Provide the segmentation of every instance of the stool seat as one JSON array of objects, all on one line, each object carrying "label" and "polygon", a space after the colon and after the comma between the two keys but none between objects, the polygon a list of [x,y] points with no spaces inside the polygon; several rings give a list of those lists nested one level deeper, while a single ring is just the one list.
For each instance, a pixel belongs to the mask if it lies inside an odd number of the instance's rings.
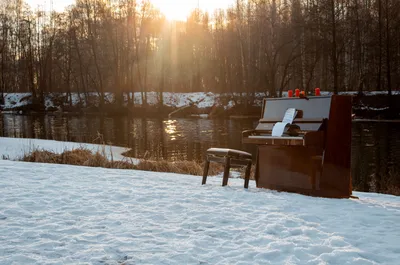
[{"label": "stool seat", "polygon": [[252,162],[252,155],[249,153],[243,151],[231,149],[221,148],[211,148],[207,150],[207,154],[204,169],[202,185],[206,184],[206,183],[210,161],[211,162],[219,163],[224,165],[224,172],[222,186],[226,186],[228,182],[229,173],[231,166],[235,166],[246,167],[245,176],[245,180],[244,187],[248,189],[251,168]]},{"label": "stool seat", "polygon": [[207,154],[210,155],[223,156],[227,156],[238,159],[252,159],[252,155],[249,153],[243,151],[231,149],[221,148],[211,148],[207,150]]}]

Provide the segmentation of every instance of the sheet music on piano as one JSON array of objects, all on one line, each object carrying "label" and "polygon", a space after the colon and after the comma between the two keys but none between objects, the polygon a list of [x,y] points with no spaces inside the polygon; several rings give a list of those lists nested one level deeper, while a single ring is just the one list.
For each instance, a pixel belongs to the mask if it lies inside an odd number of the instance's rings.
[{"label": "sheet music on piano", "polygon": [[272,136],[279,137],[281,137],[283,134],[287,125],[291,124],[295,118],[297,114],[297,110],[294,108],[288,108],[285,113],[284,117],[282,121],[275,124],[272,131]]}]

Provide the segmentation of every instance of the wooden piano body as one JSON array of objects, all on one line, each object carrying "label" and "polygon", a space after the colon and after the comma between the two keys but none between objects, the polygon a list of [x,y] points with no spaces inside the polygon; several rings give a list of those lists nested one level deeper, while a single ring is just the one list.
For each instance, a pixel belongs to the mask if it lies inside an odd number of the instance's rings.
[{"label": "wooden piano body", "polygon": [[[255,176],[257,187],[300,193],[308,195],[335,198],[347,198],[351,196],[352,192],[350,169],[351,159],[351,129],[352,97],[335,95],[327,97],[293,98],[265,99],[263,106],[262,116],[256,130],[243,131],[243,143],[258,145]],[[299,126],[300,130],[297,136],[284,135],[280,137],[271,137],[271,131],[276,122],[280,122],[288,108],[296,108],[300,112],[292,123]]]}]

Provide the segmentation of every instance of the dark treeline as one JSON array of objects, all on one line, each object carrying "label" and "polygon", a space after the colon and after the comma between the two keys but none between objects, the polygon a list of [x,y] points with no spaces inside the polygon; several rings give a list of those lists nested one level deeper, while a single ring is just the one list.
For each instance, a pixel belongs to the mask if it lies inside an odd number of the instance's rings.
[{"label": "dark treeline", "polygon": [[194,9],[185,22],[168,22],[160,12],[147,1],[123,0],[77,0],[75,5],[68,7],[63,13],[34,11],[20,0],[1,0],[0,30],[0,100],[5,92],[31,92],[38,103],[43,103],[45,94],[52,92],[78,93],[86,98],[91,91],[100,95],[100,104],[104,104],[104,92],[113,92],[117,103],[121,103],[125,92],[130,102],[134,102],[130,92],[138,92],[146,105],[146,92],[152,91],[195,92],[236,93],[244,95],[251,101],[255,92],[265,92],[272,96],[280,96],[283,90],[298,88],[311,91],[316,87],[333,92],[350,91],[387,90],[389,94],[400,86],[400,21],[400,0],[237,0],[228,10],[216,10],[212,15]]}]

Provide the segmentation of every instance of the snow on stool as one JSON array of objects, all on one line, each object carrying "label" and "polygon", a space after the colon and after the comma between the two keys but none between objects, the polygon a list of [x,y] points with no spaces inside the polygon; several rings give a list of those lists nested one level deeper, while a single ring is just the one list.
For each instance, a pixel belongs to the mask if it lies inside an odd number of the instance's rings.
[{"label": "snow on stool", "polygon": [[224,173],[223,177],[222,186],[226,186],[228,183],[229,173],[231,166],[236,167],[241,167],[246,166],[245,179],[244,188],[248,188],[251,168],[252,162],[252,155],[246,152],[238,150],[221,148],[211,148],[207,150],[206,160],[204,168],[203,176],[202,185],[206,184],[210,161],[211,162],[219,163],[224,165]]}]

